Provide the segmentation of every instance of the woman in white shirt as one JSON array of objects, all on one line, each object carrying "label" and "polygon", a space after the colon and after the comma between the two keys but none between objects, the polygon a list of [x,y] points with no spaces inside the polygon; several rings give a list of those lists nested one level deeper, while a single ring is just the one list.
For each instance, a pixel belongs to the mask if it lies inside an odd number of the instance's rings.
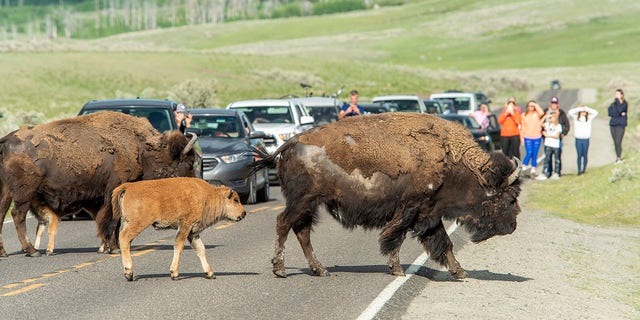
[{"label": "woman in white shirt", "polygon": [[578,176],[584,173],[586,169],[589,144],[592,128],[592,121],[597,117],[598,113],[597,111],[586,106],[574,108],[568,111],[569,117],[573,119],[573,123],[576,149],[577,153],[577,160]]}]

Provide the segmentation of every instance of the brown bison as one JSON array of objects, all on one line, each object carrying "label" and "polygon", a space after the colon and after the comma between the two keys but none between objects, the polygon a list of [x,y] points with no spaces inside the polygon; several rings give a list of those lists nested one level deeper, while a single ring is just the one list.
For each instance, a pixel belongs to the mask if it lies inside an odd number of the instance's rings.
[{"label": "brown bison", "polygon": [[205,248],[199,234],[204,230],[215,223],[224,219],[235,221],[240,221],[245,217],[246,213],[236,192],[225,186],[214,187],[202,179],[194,178],[170,178],[165,179],[126,183],[114,189],[112,197],[113,218],[121,220],[122,229],[119,234],[120,245],[125,278],[129,281],[133,281],[133,268],[130,250],[131,241],[151,224],[157,229],[178,229],[174,246],[174,254],[170,269],[171,278],[175,280],[179,277],[178,267],[180,256],[184,246],[185,239],[188,239],[199,258],[207,279],[216,278],[205,256]]},{"label": "brown bison", "polygon": [[[196,154],[192,147],[196,137],[190,140],[178,131],[161,134],[152,127],[148,120],[115,112],[100,112],[56,121],[32,127],[21,128],[0,139],[0,180],[2,184],[2,196],[0,203],[0,212],[6,212],[12,199],[14,204],[12,215],[23,250],[30,255],[40,254],[26,237],[25,216],[30,209],[41,221],[47,212],[61,216],[73,213],[83,209],[95,216],[99,235],[107,246],[107,251],[117,249],[116,228],[112,225],[111,194],[113,189],[124,182],[180,176],[195,176]],[[5,251],[0,239],[0,256],[7,256]],[[53,249],[53,243],[47,247]]]},{"label": "brown bison", "polygon": [[518,177],[521,166],[518,159],[515,164],[501,153],[485,153],[475,142],[468,130],[458,124],[426,114],[388,113],[353,117],[307,131],[289,140],[275,152],[254,165],[254,169],[277,164],[282,191],[286,199],[286,208],[277,216],[275,255],[272,261],[274,274],[285,278],[284,247],[290,228],[296,234],[312,272],[321,277],[329,274],[314,254],[310,240],[312,225],[317,222],[318,209],[321,205],[346,228],[382,229],[379,240],[381,252],[389,256],[388,265],[394,275],[404,275],[399,259],[399,250],[408,231],[415,236],[432,259],[447,268],[453,277],[458,279],[466,277],[466,273],[453,255],[452,244],[443,224],[443,220],[454,220],[472,233],[471,241],[478,242],[496,235],[510,234],[516,229],[516,217],[520,210],[517,200],[520,190]]}]

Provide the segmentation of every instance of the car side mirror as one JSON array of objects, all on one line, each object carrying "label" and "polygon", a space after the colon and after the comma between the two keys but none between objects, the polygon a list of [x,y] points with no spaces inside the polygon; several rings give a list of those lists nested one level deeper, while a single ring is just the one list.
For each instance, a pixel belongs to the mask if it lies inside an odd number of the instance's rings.
[{"label": "car side mirror", "polygon": [[301,115],[300,120],[301,125],[312,124],[316,123],[314,117],[310,116],[302,116]]},{"label": "car side mirror", "polygon": [[188,135],[188,133],[192,133],[198,136],[201,136],[202,134],[202,129],[196,128],[187,127],[186,129],[185,127],[185,135]]},{"label": "car side mirror", "polygon": [[265,139],[263,138],[268,138],[267,134],[265,132],[261,131],[253,131],[255,132],[251,132],[248,137],[251,139],[256,139],[260,138]]}]

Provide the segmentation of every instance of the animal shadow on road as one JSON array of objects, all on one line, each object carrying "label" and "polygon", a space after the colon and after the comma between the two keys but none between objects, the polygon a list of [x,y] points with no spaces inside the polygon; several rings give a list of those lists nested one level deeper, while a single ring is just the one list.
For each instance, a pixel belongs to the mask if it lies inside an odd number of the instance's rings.
[{"label": "animal shadow on road", "polygon": [[[486,270],[466,270],[467,274],[468,274],[467,279],[474,279],[486,281],[494,281],[517,282],[523,282],[533,280],[532,278],[529,278],[511,274],[506,274],[496,273]],[[425,277],[432,281],[440,282],[457,281],[452,277],[448,271],[441,271],[425,267],[421,267],[416,274],[417,275]]]},{"label": "animal shadow on road", "polygon": [[[135,281],[143,279],[164,279],[171,280],[170,275],[167,271],[167,273],[155,274],[147,274],[135,275],[134,280]],[[217,272],[214,271],[216,278],[227,276],[239,276],[256,275],[260,275],[260,273],[252,272]],[[196,272],[194,273],[180,273],[180,274],[177,280],[182,280],[196,278],[200,278],[206,280],[202,272]]]}]

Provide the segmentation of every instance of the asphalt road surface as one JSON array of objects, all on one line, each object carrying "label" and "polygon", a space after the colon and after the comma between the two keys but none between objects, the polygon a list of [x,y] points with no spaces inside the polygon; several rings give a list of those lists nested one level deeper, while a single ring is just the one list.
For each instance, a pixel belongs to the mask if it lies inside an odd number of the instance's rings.
[{"label": "asphalt road surface", "polygon": [[[321,278],[311,275],[295,235],[290,234],[287,244],[286,266],[289,277],[285,279],[276,278],[272,273],[270,261],[273,255],[276,214],[282,211],[284,203],[278,186],[272,188],[271,202],[245,206],[249,214],[245,220],[231,225],[219,224],[203,232],[202,238],[207,248],[207,256],[218,279],[206,280],[194,251],[187,245],[182,255],[179,280],[173,282],[169,276],[169,267],[172,257],[174,231],[157,231],[149,228],[133,241],[134,282],[127,282],[122,273],[122,265],[119,255],[97,254],[98,244],[95,223],[89,220],[62,221],[58,232],[54,256],[26,257],[20,250],[13,223],[8,221],[4,225],[3,239],[9,257],[0,259],[0,319],[38,319],[42,317],[56,319],[205,319],[356,319],[386,286],[396,278],[388,273],[386,259],[378,252],[377,231],[370,232],[359,229],[352,231],[345,230],[326,213],[312,235],[315,252],[331,273],[331,277]],[[422,252],[417,240],[407,239],[401,253],[401,261],[406,269]],[[408,300],[404,304],[390,306],[387,313],[398,314],[407,308]],[[34,240],[36,219],[27,219],[30,239]],[[41,249],[45,248],[47,239],[45,235]]]},{"label": "asphalt road surface", "polygon": [[[173,282],[169,276],[169,267],[172,257],[174,231],[155,231],[150,227],[133,241],[134,282],[125,281],[119,255],[97,254],[98,244],[95,223],[89,220],[62,221],[56,240],[56,255],[31,258],[21,252],[13,223],[5,222],[3,233],[4,246],[11,256],[0,259],[0,319],[174,319],[178,317],[186,319],[355,319],[362,315],[376,298],[397,278],[389,274],[385,258],[379,253],[377,241],[378,231],[346,230],[325,212],[312,235],[315,253],[332,275],[324,278],[312,276],[293,232],[288,238],[285,264],[289,277],[285,279],[276,278],[271,271],[275,231],[275,216],[285,207],[279,187],[272,187],[270,202],[247,206],[248,218],[236,224],[220,224],[203,232],[202,237],[207,249],[207,257],[217,277],[214,281],[205,279],[197,257],[187,244],[182,255],[179,280]],[[377,318],[396,319],[401,317],[415,297],[420,295],[431,279],[450,279],[448,272],[438,270],[430,261],[399,287],[377,312]],[[408,238],[401,249],[401,262],[405,270],[424,252],[415,240]],[[34,240],[36,221],[32,217],[27,224],[30,238]],[[575,95],[560,97],[565,107]],[[41,248],[47,247],[45,235]]]}]

